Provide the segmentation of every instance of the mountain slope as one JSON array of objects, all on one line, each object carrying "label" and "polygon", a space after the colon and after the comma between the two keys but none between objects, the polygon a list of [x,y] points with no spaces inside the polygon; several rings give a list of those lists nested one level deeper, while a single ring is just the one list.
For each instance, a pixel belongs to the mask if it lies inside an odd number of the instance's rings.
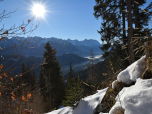
[{"label": "mountain slope", "polygon": [[[4,56],[0,57],[0,63],[3,64],[6,69],[8,64],[8,66],[12,66],[11,65],[13,66],[9,68],[12,69],[14,69],[13,72],[13,74],[20,74],[21,66],[22,68],[22,63],[24,62],[26,66],[29,62],[30,67],[33,67],[35,71],[37,76],[38,76],[40,70],[40,66],[43,62],[43,57],[38,57],[32,56],[28,57],[17,55],[2,55]],[[60,66],[61,64],[61,70],[65,70],[63,69],[67,68],[65,69],[69,68],[70,61],[71,63],[72,61],[72,65],[76,65],[81,63],[84,62],[89,61],[88,59],[81,57],[75,54],[62,54],[64,55],[57,56],[57,61],[58,59]],[[15,66],[15,69],[14,68]]]},{"label": "mountain slope", "polygon": [[[103,53],[102,52],[99,47],[102,45],[97,41],[95,40],[86,40],[82,41],[74,40],[67,39],[69,40],[64,40],[52,37],[53,38],[49,38],[33,37],[26,38],[22,37],[14,37],[10,39],[4,38],[6,39],[1,42],[0,43],[0,53],[3,55],[9,54],[13,54],[14,52],[18,54],[22,54],[21,53],[25,56],[31,56],[42,57],[42,55],[44,51],[44,45],[48,42],[50,42],[51,46],[55,48],[56,48],[57,53],[57,57],[58,55],[67,54],[76,54],[82,56],[89,56],[90,54],[90,50],[93,49],[95,55],[99,54]],[[12,50],[9,50],[10,49]]]},{"label": "mountain slope", "polygon": [[[113,83],[108,86],[110,87],[100,90],[98,90],[97,93],[94,94],[81,99],[79,102],[77,107],[73,109],[69,107],[68,106],[48,113],[46,114],[70,114],[68,113],[75,114],[104,114],[106,113],[102,113],[106,111],[107,114],[151,114],[152,110],[151,106],[152,104],[152,100],[151,96],[152,92],[152,79],[141,79],[143,74],[145,70],[144,71],[146,65],[145,56],[143,56],[143,57],[132,64],[118,74],[117,79],[116,81],[112,82]],[[128,83],[128,79],[130,83],[131,82],[135,82],[129,86]],[[114,102],[110,102],[111,97],[112,98],[114,98]],[[116,93],[115,95],[116,91],[120,91],[117,94]],[[121,76],[121,82],[119,82],[120,78]],[[110,110],[105,110],[108,108]],[[148,76],[150,75],[148,74],[147,74]],[[107,98],[107,99],[104,98],[108,97]],[[111,105],[111,106],[109,105],[110,103]],[[127,78],[130,77],[129,79]],[[118,84],[121,83],[120,85]]]},{"label": "mountain slope", "polygon": [[69,66],[71,61],[72,65],[75,65],[86,61],[90,61],[88,59],[84,58],[81,57],[75,54],[62,54],[64,55],[57,56],[57,60],[58,60],[61,66]]}]

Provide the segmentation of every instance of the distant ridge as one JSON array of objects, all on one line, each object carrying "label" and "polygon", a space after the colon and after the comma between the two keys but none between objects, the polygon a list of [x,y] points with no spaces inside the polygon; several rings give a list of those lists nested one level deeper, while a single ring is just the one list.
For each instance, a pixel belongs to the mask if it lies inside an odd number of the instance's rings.
[{"label": "distant ridge", "polygon": [[[90,39],[88,40],[86,39],[82,41],[77,40],[73,40],[69,39],[65,40],[52,37],[50,38],[45,38],[34,36],[36,37],[27,37],[29,38],[21,37],[14,37],[10,39],[7,39],[1,42],[0,43],[0,53],[6,55],[6,54],[10,54],[14,53],[14,51],[19,49],[19,52],[18,50],[17,54],[21,54],[21,53],[25,56],[29,56],[42,57],[43,55],[44,49],[44,45],[48,42],[50,42],[50,45],[56,48],[57,54],[57,56],[64,54],[75,54],[81,56],[89,56],[90,54],[90,50],[93,49],[94,54],[97,55],[102,54],[102,50],[101,52],[100,48],[102,45],[96,40]],[[11,50],[5,51],[3,51],[8,49],[14,46],[15,46],[17,47]],[[24,44],[23,46],[21,45]]]}]

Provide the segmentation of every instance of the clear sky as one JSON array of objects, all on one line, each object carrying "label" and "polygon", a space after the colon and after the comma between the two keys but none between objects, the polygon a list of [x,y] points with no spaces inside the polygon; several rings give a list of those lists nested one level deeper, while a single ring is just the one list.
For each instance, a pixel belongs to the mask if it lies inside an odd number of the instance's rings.
[{"label": "clear sky", "polygon": [[[100,38],[100,34],[96,31],[100,29],[101,25],[101,21],[100,17],[97,21],[93,14],[94,12],[93,8],[95,4],[95,0],[5,0],[1,2],[0,3],[0,9],[1,13],[5,8],[5,12],[7,13],[16,9],[19,8],[16,12],[11,14],[11,17],[3,19],[0,24],[1,28],[2,27],[4,23],[4,28],[7,29],[14,25],[15,24],[16,26],[21,25],[24,20],[25,23],[26,21],[34,16],[31,9],[33,8],[34,4],[39,3],[40,3],[44,6],[46,11],[43,17],[36,18],[33,22],[34,24],[38,22],[39,21],[40,22],[39,27],[33,32],[35,33],[31,35],[34,36],[38,36],[47,38],[54,37],[64,39],[69,39],[67,38],[74,39],[82,40],[87,39],[95,39],[99,41],[101,44]],[[148,4],[152,0],[147,0]],[[30,28],[33,25],[29,25]]]},{"label": "clear sky", "polygon": [[15,24],[16,26],[22,24],[23,21],[27,23],[27,19],[31,18],[34,16],[31,10],[34,4],[34,3],[39,2],[45,6],[46,11],[44,16],[42,17],[44,18],[37,18],[34,23],[38,21],[38,19],[40,23],[38,28],[34,31],[34,35],[32,33],[32,36],[36,36],[44,37],[48,38],[53,37],[65,39],[71,38],[69,39],[76,39],[80,40],[89,39],[95,39],[99,41],[101,44],[100,38],[100,34],[96,31],[101,29],[100,28],[101,24],[101,19],[96,19],[93,14],[94,12],[93,7],[95,4],[95,0],[5,0],[1,2],[0,3],[0,9],[1,13],[5,8],[6,13],[12,11],[13,11],[19,7],[19,8],[15,13],[11,14],[11,17],[4,19],[3,20],[0,24],[0,25],[4,24],[4,28],[7,29],[11,26]]}]

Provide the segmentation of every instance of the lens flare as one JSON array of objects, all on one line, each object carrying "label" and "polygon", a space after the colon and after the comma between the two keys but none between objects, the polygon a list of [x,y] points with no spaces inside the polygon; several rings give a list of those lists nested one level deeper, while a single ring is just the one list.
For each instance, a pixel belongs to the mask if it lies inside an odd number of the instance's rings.
[{"label": "lens flare", "polygon": [[34,4],[33,8],[32,9],[33,14],[37,17],[44,17],[45,11],[45,7],[41,4]]}]

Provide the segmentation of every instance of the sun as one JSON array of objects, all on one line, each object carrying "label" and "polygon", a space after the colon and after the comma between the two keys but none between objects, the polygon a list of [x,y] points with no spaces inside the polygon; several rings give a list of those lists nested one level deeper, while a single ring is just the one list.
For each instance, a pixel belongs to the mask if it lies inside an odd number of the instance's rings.
[{"label": "sun", "polygon": [[40,4],[34,4],[32,8],[32,13],[37,17],[44,17],[46,11],[44,6],[43,5],[39,3]]}]

